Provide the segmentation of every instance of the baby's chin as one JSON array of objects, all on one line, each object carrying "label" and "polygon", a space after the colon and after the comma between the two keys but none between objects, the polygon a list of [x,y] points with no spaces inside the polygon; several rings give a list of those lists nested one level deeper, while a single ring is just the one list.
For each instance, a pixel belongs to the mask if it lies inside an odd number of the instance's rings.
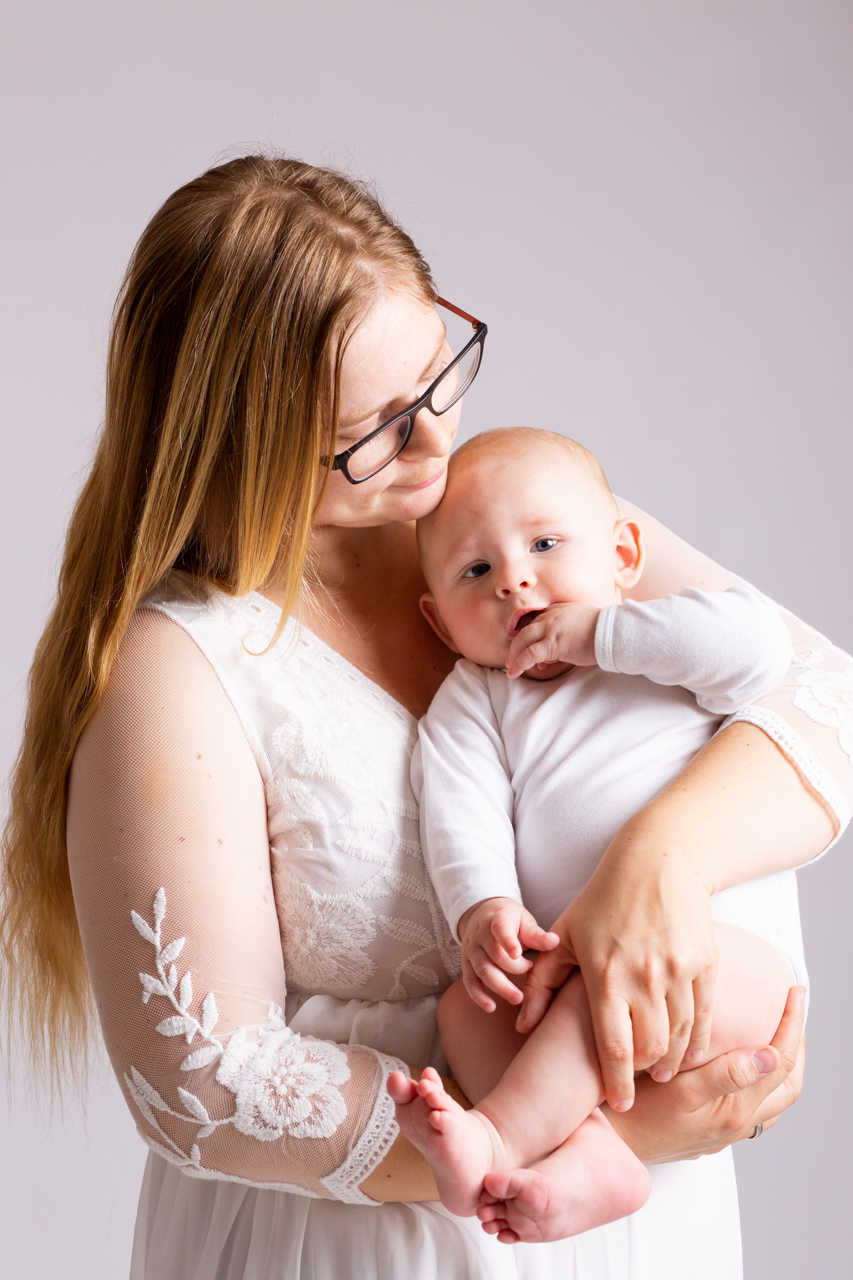
[{"label": "baby's chin", "polygon": [[555,663],[538,664],[531,669],[524,672],[521,678],[542,681],[552,680],[574,669],[574,664],[563,662],[553,662]]},{"label": "baby's chin", "polygon": [[[563,662],[555,662],[544,664],[538,664],[522,674],[522,678],[540,681],[549,681],[565,674],[574,669],[574,664]],[[462,655],[480,666],[502,672],[506,671],[507,654],[499,656],[493,653],[488,655],[469,653]]]}]

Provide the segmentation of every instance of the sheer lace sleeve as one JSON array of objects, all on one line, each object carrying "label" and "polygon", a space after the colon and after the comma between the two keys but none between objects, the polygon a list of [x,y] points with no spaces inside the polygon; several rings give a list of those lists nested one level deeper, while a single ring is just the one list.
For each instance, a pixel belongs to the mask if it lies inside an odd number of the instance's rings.
[{"label": "sheer lace sleeve", "polygon": [[291,1032],[283,1020],[286,989],[279,921],[272,889],[265,798],[262,781],[239,719],[207,660],[181,628],[160,613],[141,611],[123,644],[104,700],[82,737],[73,763],[69,794],[68,845],[76,907],[107,1049],[138,1128],[150,1146],[191,1175],[227,1179],[370,1205],[357,1186],[381,1160],[398,1132],[384,1085],[388,1071],[404,1064],[366,1047],[336,1045]]},{"label": "sheer lace sleeve", "polygon": [[[784,608],[778,610],[790,633],[794,651],[794,662],[780,685],[731,716],[722,727],[740,720],[753,723],[767,733],[825,802],[836,822],[836,840],[849,822],[853,793],[853,659]],[[643,527],[648,557],[647,566],[637,587],[625,594],[638,601],[676,593],[687,585],[713,591],[724,590],[743,581],[721,567],[630,503],[618,498],[621,516],[635,516]]]}]

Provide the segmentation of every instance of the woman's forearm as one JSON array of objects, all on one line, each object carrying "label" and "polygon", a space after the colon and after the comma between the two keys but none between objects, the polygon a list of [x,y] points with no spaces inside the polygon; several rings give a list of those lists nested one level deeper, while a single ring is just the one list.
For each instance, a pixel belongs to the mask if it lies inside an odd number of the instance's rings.
[{"label": "woman's forearm", "polygon": [[818,855],[835,838],[835,823],[826,805],[764,731],[749,723],[738,722],[721,731],[651,803],[631,819],[620,834],[636,847],[684,856],[710,893],[762,876],[798,866]]}]

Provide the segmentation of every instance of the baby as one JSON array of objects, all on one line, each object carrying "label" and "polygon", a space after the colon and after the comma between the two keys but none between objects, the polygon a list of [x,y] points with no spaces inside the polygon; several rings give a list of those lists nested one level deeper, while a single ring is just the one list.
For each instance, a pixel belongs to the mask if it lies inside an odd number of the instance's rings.
[{"label": "baby", "polygon": [[[388,1080],[401,1128],[429,1160],[443,1204],[457,1215],[478,1215],[503,1241],[557,1239],[637,1210],[649,1195],[649,1174],[596,1111],[604,1096],[585,988],[577,970],[559,989],[542,1017],[543,995],[521,1015],[526,1039],[504,1018],[485,1019],[473,1008],[496,1009],[487,987],[514,1005],[523,999],[509,978],[530,969],[523,950],[549,951],[560,939],[544,931],[586,883],[619,827],[663,788],[710,738],[725,718],[777,685],[793,658],[789,635],[772,605],[744,586],[723,592],[687,591],[643,604],[621,603],[621,591],[636,585],[643,568],[642,532],[635,521],[621,519],[598,462],[581,446],[547,431],[512,429],[483,433],[454,454],[443,501],[417,528],[428,591],[420,606],[436,633],[463,658],[445,682],[422,723],[413,766],[427,864],[446,917],[462,943],[464,982],[444,993],[439,1012],[443,1051],[458,1082],[501,1078],[473,1110],[465,1111],[448,1095],[431,1067],[416,1084],[397,1071]],[[792,980],[805,977],[793,872],[726,890],[712,898],[719,966],[708,1060],[737,1046],[769,1041],[779,1021]],[[584,1165],[595,1185],[595,1201],[578,1216],[572,1196],[577,1166],[565,1157],[567,1139],[585,1122]]]}]

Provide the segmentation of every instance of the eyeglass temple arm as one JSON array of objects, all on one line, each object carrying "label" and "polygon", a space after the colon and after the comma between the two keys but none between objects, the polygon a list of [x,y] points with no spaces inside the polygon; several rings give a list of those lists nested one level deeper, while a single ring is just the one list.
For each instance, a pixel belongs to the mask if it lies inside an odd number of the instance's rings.
[{"label": "eyeglass temple arm", "polygon": [[446,308],[471,324],[475,329],[483,323],[441,297],[437,297],[436,302]]}]

